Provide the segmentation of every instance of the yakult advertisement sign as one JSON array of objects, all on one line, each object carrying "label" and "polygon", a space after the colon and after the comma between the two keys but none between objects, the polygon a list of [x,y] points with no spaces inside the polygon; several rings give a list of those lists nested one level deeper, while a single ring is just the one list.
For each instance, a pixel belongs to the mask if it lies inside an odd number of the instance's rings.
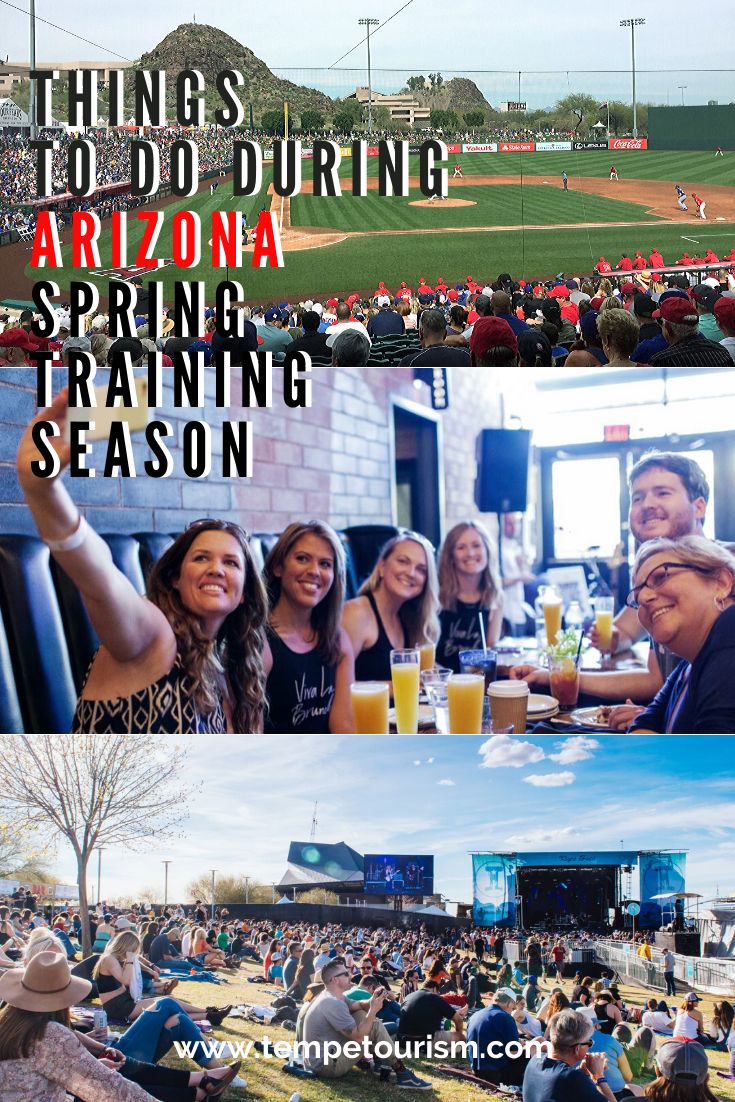
[{"label": "yakult advertisement sign", "polygon": [[493,143],[477,144],[462,144],[462,153],[494,153],[498,151],[498,143],[494,142]]},{"label": "yakult advertisement sign", "polygon": [[506,152],[533,152],[535,147],[535,142],[505,142],[499,144],[499,150],[501,153]]},{"label": "yakult advertisement sign", "polygon": [[611,138],[609,141],[609,150],[646,150],[648,146],[647,138]]},{"label": "yakult advertisement sign", "polygon": [[536,151],[568,151],[572,149],[572,143],[569,141],[545,141],[541,142],[536,142],[535,147]]}]

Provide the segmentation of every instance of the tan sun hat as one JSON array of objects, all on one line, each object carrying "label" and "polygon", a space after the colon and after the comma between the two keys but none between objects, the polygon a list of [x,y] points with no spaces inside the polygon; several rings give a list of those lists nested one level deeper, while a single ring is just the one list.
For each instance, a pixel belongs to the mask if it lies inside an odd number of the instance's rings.
[{"label": "tan sun hat", "polygon": [[24,970],[7,971],[0,979],[0,997],[9,1005],[20,1009],[43,1013],[69,1008],[89,995],[92,985],[88,980],[72,976],[67,959],[63,955],[50,951],[39,953],[31,959]]}]

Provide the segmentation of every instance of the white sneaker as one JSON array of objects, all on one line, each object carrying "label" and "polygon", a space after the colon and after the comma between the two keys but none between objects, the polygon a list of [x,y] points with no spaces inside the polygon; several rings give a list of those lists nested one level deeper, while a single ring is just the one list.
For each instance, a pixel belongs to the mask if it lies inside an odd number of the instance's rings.
[{"label": "white sneaker", "polygon": [[237,1076],[231,1081],[230,1086],[234,1087],[243,1088],[247,1088],[247,1080],[239,1076]]}]

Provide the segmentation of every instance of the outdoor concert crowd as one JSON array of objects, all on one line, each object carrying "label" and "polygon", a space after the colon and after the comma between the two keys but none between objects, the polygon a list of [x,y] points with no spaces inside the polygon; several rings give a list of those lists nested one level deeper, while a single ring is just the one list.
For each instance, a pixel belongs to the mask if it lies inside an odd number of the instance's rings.
[{"label": "outdoor concert crowd", "polygon": [[[668,998],[623,997],[616,973],[596,966],[599,979],[571,967],[571,940],[554,933],[523,933],[497,928],[428,930],[419,917],[404,916],[402,926],[375,928],[233,918],[226,907],[214,909],[197,900],[193,906],[119,908],[100,903],[90,917],[92,954],[81,960],[81,920],[74,908],[0,908],[0,1081],[0,1090],[17,1088],[16,1102],[31,1102],[40,1086],[61,1092],[43,1095],[56,1102],[67,1088],[83,1097],[182,1100],[221,1096],[229,1085],[242,1086],[240,1058],[227,1065],[213,1059],[207,1042],[228,1017],[247,1020],[246,1037],[264,1025],[268,1037],[276,1026],[292,1033],[296,1043],[284,1072],[334,1081],[359,1070],[406,1089],[427,1090],[437,1087],[415,1071],[498,1088],[527,1102],[646,1098],[659,1102],[710,1102],[708,1049],[728,1054],[730,1078],[735,1078],[735,1045],[732,1003],[719,998],[705,1019],[696,992],[676,989],[673,953],[656,954],[654,989],[665,978]],[[201,1006],[176,995],[178,983],[263,985],[263,992],[219,1006]],[[203,1071],[170,1070],[159,1062],[181,1040]],[[238,1056],[242,1033],[230,1031],[230,1046],[219,1054]],[[347,1039],[360,1039],[363,1055],[341,1051]],[[591,944],[592,936],[575,930],[573,944]],[[526,1048],[523,1041],[548,1041],[547,1046]],[[107,1012],[105,1022],[94,1018],[99,1005]],[[651,958],[649,936],[639,942]],[[326,1042],[338,1043],[328,1056]],[[101,1093],[85,1094],[93,1084]]]}]

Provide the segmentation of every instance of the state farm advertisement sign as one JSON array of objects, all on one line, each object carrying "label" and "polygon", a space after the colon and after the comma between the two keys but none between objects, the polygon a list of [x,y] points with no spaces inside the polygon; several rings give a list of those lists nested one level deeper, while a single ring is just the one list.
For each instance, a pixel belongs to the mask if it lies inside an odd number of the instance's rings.
[{"label": "state farm advertisement sign", "polygon": [[450,144],[447,144],[447,150],[449,154],[456,154],[460,153],[462,148],[459,143],[454,143]]},{"label": "state farm advertisement sign", "polygon": [[647,138],[613,138],[609,140],[609,150],[646,150],[648,146]]},{"label": "state farm advertisement sign", "polygon": [[535,142],[505,142],[499,144],[499,150],[501,153],[506,152],[534,152]]},{"label": "state farm advertisement sign", "polygon": [[462,144],[462,153],[494,153],[498,151],[498,143],[494,142],[493,143],[477,144]]}]

